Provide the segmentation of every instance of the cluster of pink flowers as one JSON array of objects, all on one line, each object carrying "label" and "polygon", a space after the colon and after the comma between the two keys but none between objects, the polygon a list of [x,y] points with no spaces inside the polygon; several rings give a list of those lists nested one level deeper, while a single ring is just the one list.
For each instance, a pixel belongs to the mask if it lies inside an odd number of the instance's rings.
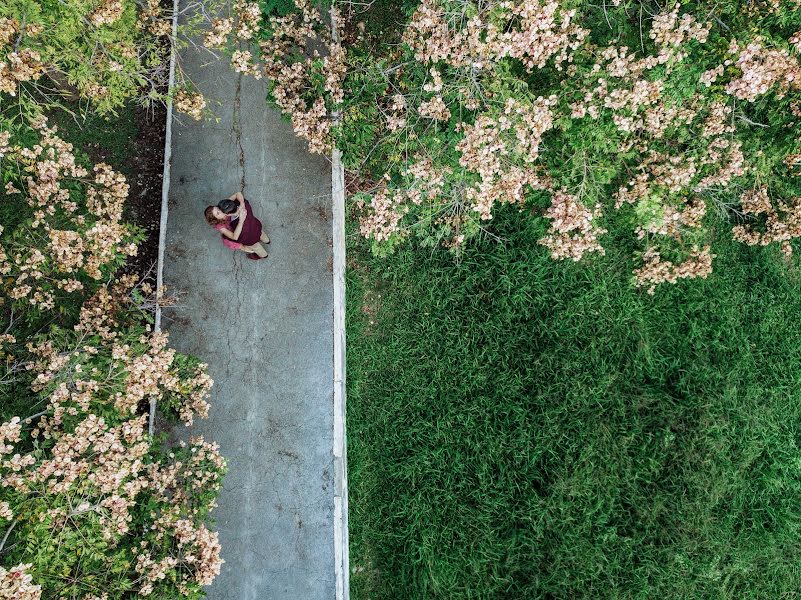
[{"label": "cluster of pink flowers", "polygon": [[538,242],[547,247],[551,252],[551,256],[555,259],[564,259],[569,258],[575,261],[580,261],[587,252],[596,252],[602,255],[606,253],[597,238],[607,232],[597,224],[601,214],[601,206],[597,205],[591,210],[587,208],[574,196],[561,191],[557,191],[552,194],[551,204],[544,216],[551,220],[549,233]]},{"label": "cluster of pink flowers", "polygon": [[479,175],[481,181],[467,189],[466,196],[469,204],[479,215],[483,221],[492,218],[492,208],[496,203],[515,204],[523,203],[528,189],[543,189],[547,187],[547,182],[536,165],[542,137],[553,125],[552,107],[556,104],[556,96],[539,97],[529,105],[513,99],[508,99],[500,114],[481,114],[472,125],[466,124],[460,126],[465,135],[455,148],[462,154],[459,160],[460,166]]},{"label": "cluster of pink flowers", "polygon": [[364,210],[360,220],[360,231],[365,238],[372,239],[378,242],[383,242],[397,236],[403,236],[404,232],[400,229],[403,216],[410,210],[406,202],[406,195],[403,190],[391,189],[387,187],[383,187],[370,197],[369,203],[365,204],[363,200],[357,201],[357,208]]},{"label": "cluster of pink flowers", "polygon": [[783,254],[788,258],[792,255],[791,240],[801,237],[801,198],[795,198],[789,201],[777,201],[775,207],[768,194],[767,186],[762,186],[755,189],[746,191],[741,197],[741,210],[744,214],[756,217],[764,216],[763,231],[759,231],[750,224],[735,226],[732,231],[734,239],[749,245],[758,245],[765,246],[775,242],[779,243]]},{"label": "cluster of pink flowers", "polygon": [[121,17],[124,11],[124,7],[121,0],[105,0],[91,12],[88,19],[94,26],[99,26],[113,23]]},{"label": "cluster of pink flowers", "polygon": [[688,257],[684,262],[677,264],[667,260],[663,260],[659,251],[656,247],[650,247],[643,254],[643,266],[634,271],[635,284],[639,287],[648,286],[647,293],[654,295],[656,286],[662,283],[676,283],[679,279],[692,278],[707,278],[712,271],[712,262],[714,258],[709,246],[701,248],[694,246],[691,250]]},{"label": "cluster of pink flowers", "polygon": [[[12,299],[45,309],[54,308],[57,289],[70,294],[83,288],[77,276],[82,273],[98,280],[101,276],[103,267],[122,255],[134,255],[138,249],[129,240],[129,231],[122,221],[122,210],[128,191],[128,185],[123,176],[102,163],[94,166],[94,178],[89,178],[87,170],[77,164],[70,145],[57,136],[56,127],[48,127],[45,117],[37,117],[31,122],[41,139],[31,148],[11,144],[8,132],[0,137],[0,149],[4,160],[13,161],[24,175],[17,182],[7,182],[6,194],[22,196],[34,212],[30,235],[24,238],[14,237],[0,247],[0,273],[11,278],[8,293]],[[78,204],[72,199],[69,186],[77,183],[85,189],[87,211],[79,210]]]},{"label": "cluster of pink flowers", "polygon": [[[259,42],[263,73],[270,78],[272,86],[272,98],[285,115],[289,115],[296,135],[308,141],[309,152],[324,154],[333,149],[332,124],[333,114],[344,97],[343,84],[346,68],[344,48],[332,38],[330,23],[324,20],[318,9],[308,0],[297,0],[295,4],[298,11],[284,17],[271,16],[269,22],[270,38]],[[322,72],[325,81],[324,90],[329,97],[327,101],[324,95],[314,91],[312,80],[315,72]],[[321,57],[317,47],[326,48],[326,56]]]},{"label": "cluster of pink flowers", "polygon": [[793,176],[797,176],[801,175],[801,172],[799,172],[799,168],[801,168],[801,153],[796,153],[794,154],[790,154],[786,156],[784,162],[790,172]]},{"label": "cluster of pink flowers", "polygon": [[[621,153],[636,150],[641,157],[629,180],[622,185],[614,196],[616,209],[628,204],[637,204],[639,224],[635,227],[638,238],[648,240],[649,246],[643,256],[644,265],[634,271],[636,285],[648,285],[650,294],[659,282],[674,283],[681,278],[704,277],[711,271],[712,255],[708,248],[684,250],[684,239],[689,231],[702,229],[708,202],[702,195],[709,190],[727,188],[747,171],[740,143],[732,139],[731,105],[719,100],[710,101],[698,92],[680,104],[663,96],[664,80],[652,78],[651,72],[656,66],[664,65],[664,72],[669,73],[688,56],[688,42],[706,43],[711,25],[699,23],[690,15],[679,16],[677,4],[673,9],[654,17],[649,37],[656,44],[656,52],[640,58],[626,47],[611,46],[597,51],[597,60],[592,69],[593,81],[582,99],[571,104],[572,117],[598,119],[607,114],[623,134],[631,137],[620,148]],[[674,154],[665,151],[660,143],[670,130],[682,126],[695,132],[693,147]],[[701,83],[709,87],[724,73],[724,65],[703,73]],[[660,247],[685,256],[686,260],[678,265],[661,258]]]},{"label": "cluster of pink flowers", "polygon": [[396,94],[391,97],[391,102],[387,109],[387,128],[390,132],[394,132],[405,127],[407,123],[408,102],[403,94]]},{"label": "cluster of pink flowers", "polygon": [[173,105],[177,111],[188,115],[197,120],[201,120],[203,116],[203,112],[206,106],[206,101],[202,94],[198,92],[192,92],[186,89],[180,89],[175,92],[173,101]]},{"label": "cluster of pink flowers", "polygon": [[656,15],[653,20],[649,36],[657,45],[659,49],[657,60],[661,65],[671,61],[680,61],[687,57],[686,51],[681,49],[688,40],[696,40],[701,43],[705,43],[712,25],[708,23],[704,24],[698,23],[692,15],[684,14],[679,18],[680,3],[676,2],[670,12],[663,12]]},{"label": "cluster of pink flowers", "polygon": [[260,32],[261,11],[258,3],[239,0],[234,5],[235,17],[215,19],[212,23],[212,29],[205,36],[204,45],[209,48],[219,48],[227,46],[232,37],[240,47],[232,52],[230,62],[235,72],[250,75],[257,79],[261,79],[263,75],[261,68],[256,64],[256,59],[250,49],[252,39]]},{"label": "cluster of pink flowers", "polygon": [[554,58],[556,65],[570,60],[570,51],[579,47],[589,32],[571,23],[576,11],[563,11],[555,0],[526,0],[519,2],[504,0],[492,0],[480,3],[478,13],[466,20],[464,14],[464,3],[459,1],[423,0],[413,16],[406,33],[406,41],[415,51],[415,58],[422,62],[444,62],[453,67],[479,70],[493,66],[494,62],[507,57],[519,59],[529,69],[544,67],[549,59]]},{"label": "cluster of pink flowers", "polygon": [[691,121],[697,110],[667,103],[662,98],[664,83],[661,79],[650,80],[647,76],[656,66],[664,65],[667,74],[686,57],[685,45],[692,40],[702,43],[706,41],[711,25],[697,23],[694,17],[686,14],[679,18],[677,5],[669,12],[661,13],[655,16],[649,36],[656,44],[656,52],[640,58],[626,46],[612,45],[597,51],[598,58],[591,70],[593,86],[589,86],[583,98],[571,104],[571,117],[599,119],[603,110],[611,110],[614,122],[624,132],[631,133],[643,131],[659,139],[670,126]]},{"label": "cluster of pink flowers", "polygon": [[[155,500],[168,508],[159,514],[152,513],[154,539],[141,542],[135,570],[143,575],[144,582],[138,593],[143,596],[151,595],[155,584],[169,573],[179,577],[177,584],[180,592],[187,594],[190,583],[208,586],[219,573],[222,562],[218,534],[209,531],[202,523],[197,523],[197,517],[201,516],[199,507],[194,504],[195,494],[203,492],[220,490],[221,476],[226,468],[225,460],[220,456],[217,444],[208,443],[201,437],[192,437],[189,446],[180,442],[187,460],[181,460],[171,452],[166,463],[151,464],[148,469],[149,486]],[[171,551],[164,552],[165,542]]]},{"label": "cluster of pink flowers", "polygon": [[[204,36],[203,45],[211,49],[221,49],[234,46],[230,59],[233,70],[259,79],[265,76],[270,77],[274,87],[273,96],[282,111],[290,116],[296,133],[309,141],[311,152],[324,153],[331,149],[329,115],[324,99],[308,99],[311,75],[314,69],[314,61],[320,54],[295,62],[299,49],[306,49],[310,40],[326,37],[327,27],[317,9],[307,0],[297,0],[296,5],[298,12],[283,18],[271,17],[269,25],[271,33],[268,39],[258,40],[258,52],[255,45],[262,27],[262,11],[258,3],[236,0],[232,7],[232,16],[213,18]],[[331,43],[328,35],[329,55],[322,60],[326,78],[325,90],[332,94],[334,104],[342,101],[341,72],[344,68],[344,50],[337,44]],[[201,93],[182,88],[176,93],[174,105],[178,111],[200,120],[207,103]]]},{"label": "cluster of pink flowers", "polygon": [[[636,228],[637,238],[653,240],[653,235],[663,238],[662,245],[674,240],[681,248],[686,232],[701,229],[707,210],[707,202],[698,195],[713,186],[724,188],[736,177],[744,174],[743,157],[739,145],[723,137],[706,137],[701,134],[699,138],[706,141],[707,147],[700,160],[692,156],[676,156],[648,150],[636,175],[615,193],[617,209],[626,204],[639,204],[641,222]],[[691,252],[686,262],[677,266],[668,261],[662,261],[657,247],[651,247],[643,256],[644,266],[634,271],[638,286],[645,282],[652,286],[662,282],[675,283],[678,279],[707,276],[712,257],[708,250]],[[700,122],[699,127],[710,127],[708,119]]]},{"label": "cluster of pink flowers", "polygon": [[[193,506],[194,493],[205,491],[219,491],[226,466],[225,461],[219,453],[219,445],[205,441],[201,435],[190,439],[188,459],[160,464],[151,464],[149,470],[150,490],[160,502],[178,502],[187,507],[192,514],[197,514],[198,508]],[[168,459],[175,459],[176,455],[171,452]],[[181,447],[187,447],[183,441]]]},{"label": "cluster of pink flowers", "polygon": [[232,55],[231,60],[231,64],[235,72],[250,74],[253,74],[257,79],[261,78],[261,71],[255,68],[252,63],[253,57],[250,51],[244,50],[245,51],[237,50]]},{"label": "cluster of pink flowers", "polygon": [[236,0],[231,8],[233,9],[233,16],[224,18],[218,17],[211,20],[210,30],[205,33],[204,44],[207,48],[218,49],[226,47],[232,40],[238,43],[242,42],[247,43],[254,39],[261,30],[261,23],[262,15],[259,3],[242,0]]},{"label": "cluster of pink flowers", "polygon": [[32,576],[26,571],[33,566],[29,563],[27,564],[20,564],[7,570],[0,565],[0,598],[11,600],[40,600],[41,596],[41,586],[34,584]]},{"label": "cluster of pink flowers", "polygon": [[[252,43],[261,29],[261,9],[258,3],[236,0],[233,17],[214,19],[204,39],[204,45],[209,48],[223,48],[232,40],[239,46],[232,52],[231,63],[235,71],[260,79],[265,76],[270,78],[272,98],[285,115],[289,116],[296,134],[307,141],[311,152],[324,154],[332,149],[331,121],[335,110],[344,98],[343,82],[345,73],[345,49],[331,35],[330,25],[310,0],[296,0],[294,12],[284,17],[271,16],[267,25],[270,35],[258,41],[258,52],[254,52]],[[321,71],[325,82],[322,90],[314,89],[313,78]],[[324,57],[318,50],[325,47]]]},{"label": "cluster of pink flowers", "polygon": [[40,78],[44,72],[44,66],[39,52],[30,48],[25,47],[17,49],[17,44],[11,47],[13,41],[15,37],[24,35],[28,37],[32,37],[39,34],[42,30],[41,26],[29,25],[25,27],[23,32],[20,28],[20,23],[15,19],[4,17],[0,19],[0,93],[7,93],[16,97],[18,87],[21,82],[36,80]]},{"label": "cluster of pink flowers", "polygon": [[139,3],[137,26],[139,29],[144,30],[157,37],[171,37],[172,33],[172,18],[162,6],[159,0],[146,0],[146,2]]},{"label": "cluster of pink flowers", "polygon": [[328,53],[323,60],[323,70],[325,74],[325,92],[330,95],[330,105],[335,109],[343,102],[345,91],[343,85],[347,68],[345,48],[339,43],[332,42],[328,46]]},{"label": "cluster of pink flowers", "polygon": [[418,107],[418,113],[422,116],[430,118],[439,121],[448,121],[451,116],[451,112],[440,95],[436,95],[429,100],[422,102]]},{"label": "cluster of pink flowers", "polygon": [[736,41],[731,42],[729,52],[734,55],[739,54],[734,64],[742,71],[741,77],[731,80],[726,87],[726,92],[740,99],[752,102],[776,86],[776,97],[781,97],[787,93],[789,89],[801,89],[801,65],[796,57],[791,56],[785,49],[769,49],[764,47],[762,40],[756,39],[742,49]]},{"label": "cluster of pink flowers", "polygon": [[4,17],[0,19],[0,47],[7,46],[13,41],[19,30],[19,24],[17,20],[10,18]]},{"label": "cluster of pink flowers", "polygon": [[357,206],[362,212],[360,219],[360,229],[363,236],[379,242],[404,236],[408,233],[401,226],[402,217],[410,211],[411,206],[418,206],[425,203],[433,207],[436,212],[445,214],[441,218],[450,218],[454,224],[460,219],[460,207],[461,197],[450,198],[445,189],[445,180],[452,174],[452,170],[446,168],[438,170],[429,156],[418,156],[403,174],[407,184],[401,188],[391,188],[387,185],[389,181],[388,176],[383,184],[367,203],[363,200],[357,201]]},{"label": "cluster of pink flowers", "polygon": [[213,383],[205,372],[205,366],[199,369],[193,378],[180,377],[171,370],[175,356],[175,351],[167,346],[168,339],[166,333],[154,333],[140,340],[147,350],[138,349],[134,351],[127,345],[115,346],[114,354],[120,368],[126,372],[125,379],[124,392],[116,392],[114,399],[114,407],[122,414],[134,414],[143,401],[152,399],[161,400],[165,394],[177,394],[181,399],[178,409],[179,416],[187,426],[191,426],[195,413],[204,419],[208,415],[209,405],[205,398]]},{"label": "cluster of pink flowers", "polygon": [[801,0],[751,0],[741,6],[748,16],[759,17],[777,13],[781,10],[791,10],[794,8],[801,8]]},{"label": "cluster of pink flowers", "polygon": [[789,39],[788,42],[795,48],[796,52],[801,53],[801,29],[792,35]]},{"label": "cluster of pink flowers", "polygon": [[226,44],[229,36],[233,30],[233,18],[216,18],[211,21],[210,30],[205,34],[204,45],[209,48],[221,48]]},{"label": "cluster of pink flowers", "polygon": [[224,562],[220,556],[221,549],[216,532],[210,532],[203,524],[197,525],[194,521],[181,517],[177,511],[167,511],[154,521],[153,527],[157,541],[166,538],[175,540],[173,552],[158,559],[153,558],[151,545],[144,541],[134,569],[143,575],[145,581],[137,593],[144,598],[152,593],[157,582],[164,579],[168,574],[176,579],[176,586],[181,594],[188,596],[192,587],[209,585],[219,573],[221,566]]},{"label": "cluster of pink flowers", "polygon": [[261,26],[262,13],[260,5],[256,2],[247,2],[243,0],[236,0],[234,7],[238,22],[236,29],[236,37],[240,40],[250,40],[259,33]]},{"label": "cluster of pink flowers", "polygon": [[130,308],[132,304],[130,293],[137,283],[138,277],[134,275],[123,275],[111,286],[105,285],[101,287],[91,296],[84,301],[81,307],[79,321],[74,328],[76,332],[86,335],[96,335],[105,341],[112,340],[119,336],[119,313]]},{"label": "cluster of pink flowers", "polygon": [[[403,174],[404,183],[401,189],[392,189],[386,185],[382,186],[367,203],[362,202],[361,234],[380,243],[402,233],[402,220],[412,207],[426,202],[438,216],[438,224],[447,225],[452,234],[442,240],[448,247],[457,248],[464,240],[462,225],[472,214],[482,222],[491,219],[495,204],[522,204],[531,189],[548,189],[550,183],[536,164],[543,135],[553,126],[552,107],[556,102],[556,96],[537,98],[529,104],[510,98],[499,111],[478,116],[473,124],[461,123],[457,128],[465,133],[456,148],[460,153],[458,181],[454,181],[454,170],[447,167],[437,167],[430,157],[416,156]],[[392,103],[400,111],[405,106],[403,96],[397,95]],[[430,89],[434,92],[440,85],[435,77]]]}]

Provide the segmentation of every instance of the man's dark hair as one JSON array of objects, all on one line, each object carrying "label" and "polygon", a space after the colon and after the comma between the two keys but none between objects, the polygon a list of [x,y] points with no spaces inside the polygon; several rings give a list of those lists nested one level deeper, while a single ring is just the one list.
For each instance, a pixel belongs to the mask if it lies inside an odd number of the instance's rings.
[{"label": "man's dark hair", "polygon": [[239,203],[227,198],[220,201],[217,206],[223,212],[227,214],[232,214],[236,212],[239,207]]}]

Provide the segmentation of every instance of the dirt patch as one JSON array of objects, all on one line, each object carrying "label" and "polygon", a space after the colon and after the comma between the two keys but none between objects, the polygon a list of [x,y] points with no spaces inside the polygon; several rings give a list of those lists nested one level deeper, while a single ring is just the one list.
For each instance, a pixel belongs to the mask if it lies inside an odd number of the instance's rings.
[{"label": "dirt patch", "polygon": [[346,196],[349,197],[361,192],[373,194],[378,189],[381,184],[381,181],[375,181],[357,172],[346,170],[344,174],[345,176],[345,186]]},{"label": "dirt patch", "polygon": [[185,248],[183,246],[176,244],[172,244],[174,245],[169,246],[167,250],[168,255],[172,258],[184,257],[186,252]]},{"label": "dirt patch", "polygon": [[375,326],[381,306],[381,293],[369,290],[364,293],[361,309],[362,314],[365,316],[370,326]]},{"label": "dirt patch", "polygon": [[130,258],[126,269],[144,276],[157,263],[161,204],[166,115],[166,107],[159,105],[149,110],[137,109],[135,119],[137,131],[129,166],[131,175],[129,179],[128,215],[130,220],[144,231],[145,239],[140,243],[138,255]]},{"label": "dirt patch", "polygon": [[280,450],[279,449],[278,454],[295,460],[299,460],[300,458],[298,454],[294,452],[285,450]]},{"label": "dirt patch", "polygon": [[327,223],[329,221],[329,217],[328,213],[329,209],[326,205],[317,205],[311,209],[319,216],[320,220]]}]

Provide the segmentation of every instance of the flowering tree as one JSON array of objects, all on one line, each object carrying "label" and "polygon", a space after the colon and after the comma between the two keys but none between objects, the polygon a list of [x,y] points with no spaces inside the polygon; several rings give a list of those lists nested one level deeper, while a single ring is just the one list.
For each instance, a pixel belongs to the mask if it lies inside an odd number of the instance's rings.
[{"label": "flowering tree", "polygon": [[132,275],[115,276],[119,266],[136,251],[137,231],[121,220],[128,187],[124,177],[103,163],[85,168],[45,118],[37,116],[27,125],[6,123],[0,134],[0,170],[4,183],[4,228],[0,235],[0,270],[4,294],[0,298],[0,393],[5,422],[0,422],[0,553],[7,568],[0,570],[0,591],[7,598],[73,597],[110,599],[137,596],[198,598],[219,571],[221,562],[218,538],[204,524],[218,491],[226,465],[215,445],[198,438],[175,449],[164,448],[147,434],[147,406],[156,398],[163,413],[189,424],[208,413],[207,395],[212,383],[204,365],[167,347],[167,335],[151,331],[145,311],[157,301],[151,286]]},{"label": "flowering tree", "polygon": [[160,38],[172,35],[171,23],[155,0],[140,10],[136,3],[123,0],[86,1],[75,0],[44,5],[32,0],[11,0],[0,7],[0,91],[19,98],[25,104],[51,104],[63,93],[78,95],[91,103],[97,112],[106,113],[121,107],[128,99],[155,97],[166,80],[165,51],[169,47],[160,42]]},{"label": "flowering tree", "polygon": [[[319,130],[333,133],[347,164],[363,181],[353,201],[360,214],[360,230],[378,252],[387,252],[414,234],[424,244],[442,244],[457,253],[471,239],[490,230],[493,214],[503,205],[512,205],[548,226],[539,241],[555,259],[583,260],[603,254],[622,229],[636,261],[632,281],[652,293],[659,283],[709,275],[713,264],[712,239],[725,227],[734,239],[748,244],[777,244],[788,258],[798,233],[799,147],[801,20],[797,2],[750,2],[744,12],[740,3],[693,1],[651,12],[641,3],[618,0],[597,5],[569,0],[422,0],[416,3],[401,37],[393,45],[370,39],[358,22],[360,5],[344,2],[346,58],[345,95],[326,95],[321,88],[307,85],[303,107],[318,106]],[[298,52],[275,52],[296,82],[315,79],[300,75]],[[291,48],[308,48],[315,31],[298,29]],[[304,3],[298,3],[293,18],[312,23]],[[330,129],[330,115],[341,110],[341,126]],[[273,17],[267,30],[281,30],[281,17]],[[273,100],[285,103],[286,89],[278,87]],[[340,49],[323,38],[333,58]]]},{"label": "flowering tree", "polygon": [[122,222],[122,212],[128,189],[125,178],[105,164],[94,165],[93,174],[77,163],[72,146],[57,136],[55,128],[49,127],[45,118],[41,116],[32,119],[33,132],[38,136],[37,142],[30,147],[15,143],[15,138],[31,134],[30,129],[17,127],[15,136],[10,128],[0,132],[0,152],[6,202],[15,202],[21,207],[17,214],[30,216],[0,238],[0,270],[8,296],[17,309],[53,310],[58,302],[83,291],[88,281],[99,281],[113,273],[124,261],[126,255],[136,255],[137,232]]},{"label": "flowering tree", "polygon": [[21,559],[50,597],[83,597],[105,591],[115,598],[133,592],[144,597],[153,593],[158,597],[200,597],[200,586],[210,583],[221,566],[217,536],[206,529],[203,520],[212,506],[225,465],[215,446],[199,438],[173,452],[162,454],[147,435],[147,416],[137,409],[151,397],[166,398],[188,423],[198,409],[202,415],[207,408],[203,397],[212,383],[201,368],[176,360],[174,351],[166,349],[166,335],[122,329],[110,340],[83,323],[79,333],[50,334],[47,339],[27,343],[32,360],[23,366],[34,375],[31,405],[37,412],[20,420],[19,416],[0,426],[0,471],[4,485],[0,491],[0,518],[9,532],[7,556]]},{"label": "flowering tree", "polygon": [[[146,104],[173,95],[176,109],[200,120],[207,103],[180,66],[180,56],[176,53],[176,77],[173,90],[168,90],[170,49],[194,44],[193,39],[209,27],[210,16],[229,12],[228,3],[221,0],[200,0],[182,8],[177,29],[173,31],[173,11],[158,0],[62,0],[58,2],[42,3],[36,0],[10,0],[0,5],[0,103],[3,94],[15,98],[25,106],[52,106],[63,96],[82,98],[91,110],[104,114],[113,112],[131,101]],[[230,25],[224,32],[218,25],[215,34],[218,47],[249,41],[257,29],[261,15],[257,4],[238,1],[232,8],[230,17],[221,20]]]}]

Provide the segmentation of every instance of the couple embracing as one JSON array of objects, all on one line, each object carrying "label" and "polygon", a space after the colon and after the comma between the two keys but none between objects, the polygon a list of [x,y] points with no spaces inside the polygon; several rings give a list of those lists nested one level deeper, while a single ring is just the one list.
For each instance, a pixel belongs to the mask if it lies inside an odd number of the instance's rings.
[{"label": "couple embracing", "polygon": [[269,244],[270,240],[263,230],[262,224],[254,215],[251,205],[244,197],[241,192],[237,192],[228,198],[222,200],[215,206],[210,206],[205,209],[205,218],[210,225],[220,232],[223,244],[228,248],[245,252],[249,259],[256,260],[267,258],[268,254],[262,243]]}]

